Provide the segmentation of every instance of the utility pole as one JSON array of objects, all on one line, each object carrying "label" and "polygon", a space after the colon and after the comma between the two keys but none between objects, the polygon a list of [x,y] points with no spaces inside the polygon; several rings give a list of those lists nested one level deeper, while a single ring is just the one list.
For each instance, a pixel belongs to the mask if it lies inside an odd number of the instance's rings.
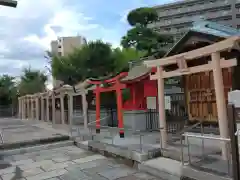
[{"label": "utility pole", "polygon": [[6,6],[16,8],[18,3],[16,2],[18,1],[12,0],[0,0],[0,6]]}]

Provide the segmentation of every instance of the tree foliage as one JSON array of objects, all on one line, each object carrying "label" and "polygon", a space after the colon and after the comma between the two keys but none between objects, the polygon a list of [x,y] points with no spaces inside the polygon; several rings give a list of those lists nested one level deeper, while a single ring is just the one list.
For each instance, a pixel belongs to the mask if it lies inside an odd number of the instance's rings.
[{"label": "tree foliage", "polygon": [[0,77],[0,105],[9,105],[13,103],[14,100],[15,102],[17,95],[17,91],[15,82],[15,78],[11,76],[7,75],[3,75],[1,76]]},{"label": "tree foliage", "polygon": [[139,8],[132,11],[128,14],[127,18],[129,23],[133,28],[127,31],[126,35],[122,37],[121,44],[124,48],[134,47],[135,48],[140,51],[145,51],[147,52],[147,56],[155,54],[157,54],[157,57],[162,56],[165,52],[161,50],[163,46],[164,46],[169,43],[172,43],[173,41],[172,37],[167,35],[161,35],[157,32],[150,28],[149,29],[149,25],[154,23],[159,19],[158,16],[157,12],[152,8],[147,8],[143,7],[145,8]]},{"label": "tree foliage", "polygon": [[146,7],[140,7],[142,8],[138,8],[132,11],[128,14],[127,19],[130,25],[133,26],[141,26],[146,27],[148,24],[156,22],[158,19],[158,15],[156,11],[152,8]]},{"label": "tree foliage", "polygon": [[80,48],[73,49],[75,50],[66,56],[53,56],[51,61],[52,71],[53,76],[57,79],[62,81],[66,84],[73,85],[90,77],[97,78],[112,75],[127,69],[129,61],[138,59],[145,53],[139,52],[132,48],[128,49],[121,49],[119,48],[113,49],[110,44],[99,41],[95,41],[87,44]]},{"label": "tree foliage", "polygon": [[117,49],[113,49],[114,63],[114,68],[115,72],[129,71],[129,62],[131,61],[140,60],[140,58],[144,56],[147,53],[144,51],[138,51],[134,48],[115,48]]},{"label": "tree foliage", "polygon": [[33,70],[30,68],[27,68],[23,69],[23,74],[20,78],[20,81],[18,86],[19,94],[22,96],[28,94],[32,94],[45,91],[46,86],[45,88],[45,84],[47,80],[47,76],[42,72],[38,70]]}]

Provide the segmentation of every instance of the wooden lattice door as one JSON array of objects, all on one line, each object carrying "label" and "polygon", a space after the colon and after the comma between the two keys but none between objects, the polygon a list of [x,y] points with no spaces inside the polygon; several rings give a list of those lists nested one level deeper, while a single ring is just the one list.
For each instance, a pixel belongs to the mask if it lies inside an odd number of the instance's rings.
[{"label": "wooden lattice door", "polygon": [[[213,71],[210,71],[206,72],[198,73],[186,76],[186,81],[188,108],[189,119],[192,120],[201,120],[209,122],[217,122],[217,108],[215,94],[213,75]],[[226,101],[229,90],[230,92],[232,85],[232,77],[231,70],[232,69],[228,68],[227,69],[223,69],[223,76],[225,95]]]}]

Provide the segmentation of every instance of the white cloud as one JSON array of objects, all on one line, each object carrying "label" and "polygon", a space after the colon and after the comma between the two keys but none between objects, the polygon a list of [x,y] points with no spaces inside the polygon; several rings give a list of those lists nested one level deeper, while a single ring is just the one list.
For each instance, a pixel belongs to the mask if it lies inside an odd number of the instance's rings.
[{"label": "white cloud", "polygon": [[[16,8],[0,7],[0,22],[2,25],[0,28],[0,74],[5,73],[9,73],[12,75],[19,75],[21,72],[21,68],[30,66],[36,69],[45,70],[48,63],[44,58],[45,50],[49,49],[51,41],[56,39],[59,36],[83,35],[89,40],[101,39],[108,42],[112,43],[113,47],[119,46],[120,39],[124,35],[127,28],[127,23],[120,23],[122,22],[126,22],[126,16],[129,10],[145,5],[150,4],[152,5],[163,1],[157,0],[146,1],[144,0],[131,0],[127,2],[120,0],[111,1],[105,0],[87,0],[89,1],[77,0],[18,0],[18,7]],[[117,16],[118,20],[113,18]],[[49,81],[51,87],[51,78]]]}]

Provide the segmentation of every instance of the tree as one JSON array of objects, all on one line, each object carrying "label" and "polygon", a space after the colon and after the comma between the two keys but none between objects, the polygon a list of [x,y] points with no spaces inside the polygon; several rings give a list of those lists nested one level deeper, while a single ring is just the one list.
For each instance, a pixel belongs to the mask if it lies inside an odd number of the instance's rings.
[{"label": "tree", "polygon": [[45,91],[46,86],[45,88],[45,84],[47,80],[47,76],[42,72],[38,70],[33,70],[30,68],[27,68],[23,69],[23,74],[20,78],[20,81],[18,86],[19,94],[22,96],[28,94],[32,94]]},{"label": "tree", "polygon": [[74,85],[79,82],[91,77],[96,78],[113,75],[124,70],[127,70],[129,61],[138,59],[145,53],[139,52],[132,48],[126,49],[123,48],[122,51],[120,48],[112,49],[110,44],[99,41],[95,41],[87,44],[80,48],[77,48],[71,53],[66,56],[53,56],[51,61],[52,71],[53,76],[57,79],[62,81],[66,84]]},{"label": "tree", "polygon": [[117,49],[113,49],[113,54],[114,60],[115,72],[119,72],[128,71],[129,69],[129,62],[139,60],[147,53],[143,51],[138,51],[134,48],[125,48],[119,49],[121,48],[115,48]]},{"label": "tree", "polygon": [[14,81],[15,79],[14,77],[7,75],[3,75],[1,76],[0,77],[0,105],[9,105],[13,103],[16,99],[17,98],[17,94],[16,85]]},{"label": "tree", "polygon": [[158,19],[158,15],[156,11],[152,8],[146,7],[142,7],[131,11],[128,15],[127,18],[128,21],[131,26],[135,26],[140,25],[138,26],[146,27],[148,24],[156,22]]},{"label": "tree", "polygon": [[165,35],[164,36],[159,34],[159,33],[148,27],[151,23],[152,24],[159,20],[157,12],[152,8],[148,8],[144,7],[143,8],[139,8],[132,11],[128,14],[127,19],[129,23],[133,28],[127,31],[126,35],[122,37],[121,44],[122,46],[126,48],[133,47],[140,51],[146,51],[148,56],[153,55],[157,55],[155,56],[160,57],[166,53],[162,50],[162,47],[169,43],[173,43],[173,39],[171,36]]}]

